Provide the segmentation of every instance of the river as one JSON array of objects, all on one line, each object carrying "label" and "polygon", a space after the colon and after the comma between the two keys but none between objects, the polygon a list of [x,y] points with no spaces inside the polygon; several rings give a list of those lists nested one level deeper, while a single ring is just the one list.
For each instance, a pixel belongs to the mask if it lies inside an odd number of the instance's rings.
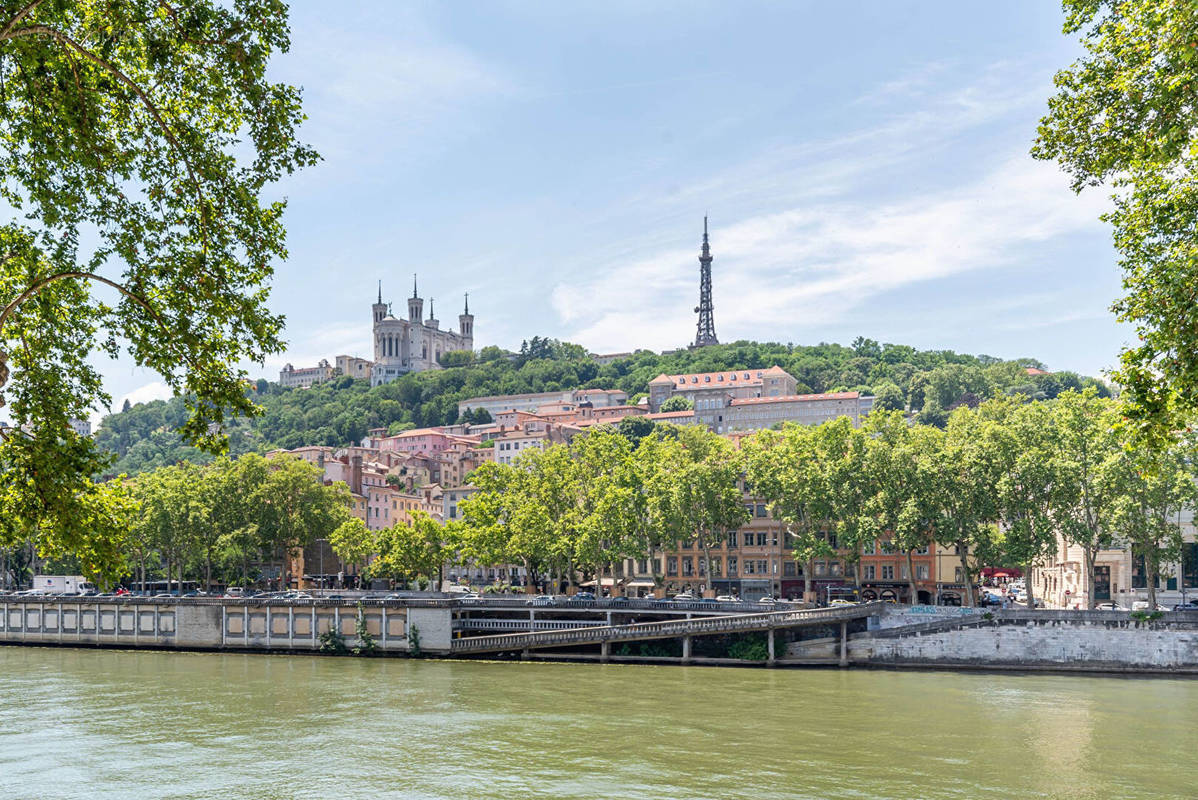
[{"label": "river", "polygon": [[1032,674],[758,669],[343,658],[9,647],[0,650],[0,798],[249,798],[256,800],[323,798],[788,798],[1069,798],[1198,798],[1198,680],[1130,679]]}]

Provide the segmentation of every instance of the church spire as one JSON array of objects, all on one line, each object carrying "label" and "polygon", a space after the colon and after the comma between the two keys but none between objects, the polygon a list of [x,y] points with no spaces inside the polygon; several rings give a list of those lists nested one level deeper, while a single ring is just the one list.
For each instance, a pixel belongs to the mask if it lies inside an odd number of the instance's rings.
[{"label": "church spire", "polygon": [[382,302],[381,285],[381,278],[378,282],[378,298],[377,303],[381,305],[383,301]]},{"label": "church spire", "polygon": [[465,298],[465,303],[464,314],[469,316],[469,303],[468,305],[469,294],[467,291],[464,296]]},{"label": "church spire", "polygon": [[429,304],[430,302],[430,310],[429,319],[435,319],[434,306],[434,299],[430,297]]},{"label": "church spire", "polygon": [[413,293],[412,298],[414,299],[418,298],[417,283],[417,274],[413,272]]}]

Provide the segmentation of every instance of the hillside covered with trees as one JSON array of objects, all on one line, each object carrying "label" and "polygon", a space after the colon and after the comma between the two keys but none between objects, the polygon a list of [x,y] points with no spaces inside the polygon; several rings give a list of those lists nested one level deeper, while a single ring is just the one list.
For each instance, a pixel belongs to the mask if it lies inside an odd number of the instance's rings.
[{"label": "hillside covered with trees", "polygon": [[[307,445],[337,446],[360,440],[370,428],[387,428],[392,434],[408,428],[452,423],[458,420],[457,402],[471,397],[594,387],[623,389],[633,402],[647,390],[648,382],[660,374],[765,368],[777,364],[796,377],[799,393],[854,390],[876,394],[880,408],[918,412],[920,421],[943,426],[950,408],[1004,395],[1022,394],[1039,399],[1050,399],[1065,390],[1095,386],[1103,396],[1110,392],[1100,381],[1068,372],[1029,376],[1027,368],[1044,368],[1036,359],[1003,360],[944,351],[926,351],[859,338],[850,346],[826,344],[803,346],[745,341],[665,354],[642,351],[604,366],[595,363],[580,346],[534,336],[514,355],[489,346],[478,353],[446,353],[447,369],[407,375],[391,384],[372,388],[364,381],[343,377],[309,389],[286,389],[259,379],[250,396],[265,412],[256,418],[239,418],[226,425],[231,455]],[[188,416],[181,398],[135,405],[103,419],[96,443],[118,456],[109,473],[136,473],[185,460],[203,464],[211,457],[185,444],[177,432]]]}]

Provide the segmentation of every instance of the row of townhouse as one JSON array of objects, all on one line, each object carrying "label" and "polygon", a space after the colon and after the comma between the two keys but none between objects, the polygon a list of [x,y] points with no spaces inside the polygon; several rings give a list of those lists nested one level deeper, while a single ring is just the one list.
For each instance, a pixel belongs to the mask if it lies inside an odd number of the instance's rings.
[{"label": "row of townhouse", "polygon": [[[748,600],[768,596],[804,600],[806,565],[793,558],[794,543],[783,525],[772,517],[765,501],[746,495],[744,500],[749,521],[709,542],[706,553],[698,541],[679,542],[650,558],[628,559],[605,571],[598,581],[604,591],[641,596],[685,592],[732,595]],[[856,564],[847,551],[839,550],[837,557],[815,560],[811,566],[811,599],[823,602],[839,597],[851,597],[866,600],[891,600],[902,603],[961,605],[966,591],[960,557],[952,548],[937,546],[908,553],[894,549],[885,535],[866,546]],[[911,596],[909,574],[914,570],[915,596]]]}]

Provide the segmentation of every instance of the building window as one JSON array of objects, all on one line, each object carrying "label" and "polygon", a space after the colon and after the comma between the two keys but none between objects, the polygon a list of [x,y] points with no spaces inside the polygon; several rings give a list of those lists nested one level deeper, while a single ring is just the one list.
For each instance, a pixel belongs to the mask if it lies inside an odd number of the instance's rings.
[{"label": "building window", "polygon": [[727,576],[730,578],[737,576],[738,564],[738,558],[731,555],[728,559],[728,566]]},{"label": "building window", "polygon": [[916,575],[918,580],[928,580],[930,572],[928,564],[916,564]]},{"label": "building window", "polygon": [[881,580],[894,580],[894,565],[882,565],[881,570]]},{"label": "building window", "polygon": [[829,565],[829,575],[835,577],[839,577],[843,576],[843,566],[841,562],[837,561],[832,561]]},{"label": "building window", "polygon": [[814,565],[814,577],[823,577],[827,575],[827,564],[823,561],[816,561]]},{"label": "building window", "polygon": [[962,567],[958,566],[955,569],[955,580],[954,582],[959,584],[964,583],[964,571]]},{"label": "building window", "polygon": [[862,552],[865,555],[874,555],[876,552],[876,540],[870,540],[863,545]]},{"label": "building window", "polygon": [[711,577],[714,578],[720,577],[722,564],[721,562],[721,558],[716,557],[711,559],[710,572]]},{"label": "building window", "polygon": [[767,532],[763,531],[756,531],[756,545],[760,547],[766,546]]},{"label": "building window", "polygon": [[691,556],[682,557],[682,575],[685,577],[689,577],[693,575],[693,560]]},{"label": "building window", "polygon": [[767,509],[765,504],[756,504],[756,516],[759,518],[765,518],[767,515]]},{"label": "building window", "polygon": [[797,566],[795,562],[791,561],[784,562],[783,571],[784,577],[797,577]]},{"label": "building window", "polygon": [[729,531],[727,534],[727,547],[730,549],[737,547],[737,531]]},{"label": "building window", "polygon": [[908,568],[906,564],[902,564],[900,567],[900,575],[902,580],[909,580],[909,573]]},{"label": "building window", "polygon": [[876,569],[874,565],[870,564],[862,566],[863,574],[863,579],[871,581],[876,579]]},{"label": "building window", "polygon": [[667,575],[674,576],[678,575],[678,558],[675,556],[669,556],[667,559]]}]

